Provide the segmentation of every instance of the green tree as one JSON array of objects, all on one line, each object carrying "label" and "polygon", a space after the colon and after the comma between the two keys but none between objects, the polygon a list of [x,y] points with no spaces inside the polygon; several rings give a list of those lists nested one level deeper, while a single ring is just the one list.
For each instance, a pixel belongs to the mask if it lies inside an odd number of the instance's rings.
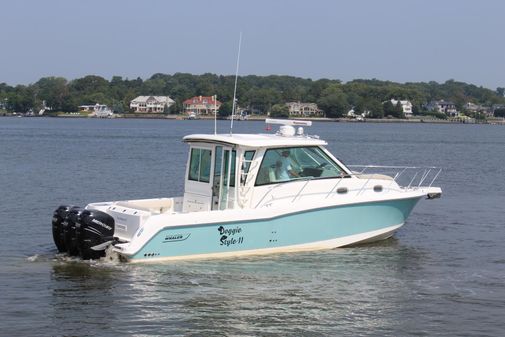
[{"label": "green tree", "polygon": [[389,116],[394,117],[396,114],[396,108],[390,100],[387,100],[383,105],[384,116],[388,117]]},{"label": "green tree", "polygon": [[[343,84],[339,80],[321,79],[316,81],[290,76],[263,76],[249,75],[240,77],[237,95],[241,106],[254,113],[266,113],[276,104],[283,104],[289,101],[316,102],[331,117],[337,117],[346,113],[352,105],[356,112],[370,111],[370,116],[381,117],[384,112],[388,115],[400,117],[399,111],[387,106],[382,106],[380,102],[385,102],[393,98],[408,97],[414,105],[414,113],[423,113],[421,107],[431,100],[443,99],[447,101],[454,101],[459,108],[469,101],[486,106],[497,104],[505,104],[505,88],[488,89],[471,84],[450,80],[443,83],[432,82],[408,83],[402,84],[389,81],[382,81],[375,79],[357,79]],[[102,103],[111,105],[116,111],[129,111],[130,100],[140,95],[168,95],[177,102],[176,108],[180,108],[181,102],[190,97],[200,95],[207,96],[217,94],[220,101],[225,102],[232,100],[235,77],[211,74],[195,75],[185,73],[167,74],[156,73],[144,82],[141,78],[129,79],[114,75],[110,81],[98,76],[92,75],[77,79],[70,82],[60,77],[45,77],[31,85],[13,87],[0,82],[0,98],[10,111],[26,111],[30,109],[37,110],[45,99],[47,105],[58,111],[75,111],[80,104],[89,104]]]},{"label": "green tree", "polygon": [[165,82],[162,78],[156,77],[158,78],[152,78],[144,82],[141,90],[144,95],[164,96],[169,94],[165,92]]},{"label": "green tree", "polygon": [[394,117],[399,118],[405,118],[405,116],[403,112],[403,108],[402,105],[399,100],[398,101],[395,107],[394,112],[395,112]]},{"label": "green tree", "polygon": [[376,99],[370,98],[362,98],[354,108],[355,113],[357,114],[361,114],[365,113],[367,118],[382,118],[384,114],[383,111],[383,107],[380,101]]},{"label": "green tree", "polygon": [[7,110],[17,112],[26,112],[30,110],[34,106],[35,100],[35,95],[33,89],[22,85],[19,85],[14,88],[14,90],[8,93],[5,101],[7,105]]},{"label": "green tree", "polygon": [[382,103],[379,100],[375,99],[370,99],[367,106],[368,108],[369,113],[368,117],[371,118],[383,118],[384,116],[384,112]]},{"label": "green tree", "polygon": [[223,102],[218,111],[218,115],[222,117],[226,117],[231,115],[233,107],[232,100],[228,101]]},{"label": "green tree", "polygon": [[113,100],[111,106],[111,108],[114,113],[118,113],[120,114],[125,112],[123,102],[119,100]]},{"label": "green tree", "polygon": [[347,102],[345,94],[340,93],[338,94],[331,94],[321,97],[317,102],[318,106],[324,111],[327,117],[337,118],[342,116],[347,113],[351,106]]},{"label": "green tree", "polygon": [[100,93],[105,97],[110,98],[109,86],[109,82],[103,78],[99,76],[89,75],[82,78],[73,81],[69,83],[68,88],[74,97],[76,97],[80,104],[93,104],[97,103],[106,104],[111,102],[97,101],[92,101],[92,96]]},{"label": "green tree", "polygon": [[280,93],[271,88],[252,88],[246,93],[244,98],[240,101],[254,110],[258,110],[264,113],[271,110],[271,107],[275,104],[281,103]]},{"label": "green tree", "polygon": [[342,117],[350,108],[346,95],[343,91],[340,83],[335,83],[328,86],[323,90],[321,94],[321,98],[317,102],[318,106],[324,111],[327,117],[331,117],[335,118]]},{"label": "green tree", "polygon": [[270,111],[270,115],[271,117],[282,118],[288,118],[289,116],[289,109],[287,105],[285,104],[276,104],[274,105],[273,105]]},{"label": "green tree", "polygon": [[45,77],[36,82],[34,86],[38,98],[46,101],[47,106],[51,107],[55,111],[63,111],[68,112],[77,110],[76,99],[77,95],[73,94],[69,91],[68,83],[66,79],[61,77]]},{"label": "green tree", "polygon": [[420,115],[421,109],[419,105],[415,104],[412,107],[412,111],[413,115]]}]

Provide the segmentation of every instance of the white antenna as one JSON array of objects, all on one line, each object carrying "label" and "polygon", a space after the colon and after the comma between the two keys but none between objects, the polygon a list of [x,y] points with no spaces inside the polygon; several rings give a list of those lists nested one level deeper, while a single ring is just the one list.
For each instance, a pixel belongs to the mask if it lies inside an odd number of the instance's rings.
[{"label": "white antenna", "polygon": [[214,133],[216,136],[217,132],[217,95],[215,95],[213,96],[214,100],[214,128]]},{"label": "white antenna", "polygon": [[237,58],[236,71],[233,100],[232,111],[231,122],[230,131],[230,135],[232,135],[233,123],[236,106],[236,95],[237,85],[239,66],[240,54],[241,48],[242,32],[240,32],[239,43],[238,54]]}]

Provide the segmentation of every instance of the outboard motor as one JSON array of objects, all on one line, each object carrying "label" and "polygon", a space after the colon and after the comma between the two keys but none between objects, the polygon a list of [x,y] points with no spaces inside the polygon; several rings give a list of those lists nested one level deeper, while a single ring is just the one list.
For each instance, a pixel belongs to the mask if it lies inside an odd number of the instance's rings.
[{"label": "outboard motor", "polygon": [[52,229],[53,239],[56,246],[60,253],[67,251],[64,243],[63,230],[63,223],[70,210],[70,209],[75,206],[61,205],[54,211],[52,221]]},{"label": "outboard motor", "polygon": [[65,219],[62,224],[63,230],[63,238],[64,244],[66,248],[67,253],[72,256],[75,256],[79,254],[76,236],[76,228],[79,224],[79,217],[83,210],[79,207],[72,207],[68,213]]},{"label": "outboard motor", "polygon": [[108,242],[112,243],[114,232],[114,227],[115,223],[113,217],[106,213],[96,210],[84,210],[80,215],[80,224],[77,229],[77,243],[80,256],[84,259],[96,259],[105,256],[105,250],[108,246]]}]

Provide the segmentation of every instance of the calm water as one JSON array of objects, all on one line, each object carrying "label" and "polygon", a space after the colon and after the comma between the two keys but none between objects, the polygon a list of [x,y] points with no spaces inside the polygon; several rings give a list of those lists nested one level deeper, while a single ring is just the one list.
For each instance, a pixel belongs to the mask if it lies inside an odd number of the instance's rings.
[{"label": "calm water", "polygon": [[[119,120],[0,118],[0,336],[19,336],[215,335],[224,336],[247,335],[275,336],[378,335],[504,336],[505,331],[505,227],[504,205],[505,195],[505,128],[491,125],[367,124],[317,123],[308,131],[330,141],[329,149],[348,164],[417,165],[441,166],[445,169],[438,182],[444,191],[443,199],[420,202],[405,225],[393,238],[377,244],[322,252],[276,255],[250,258],[144,265],[78,262],[55,256],[50,224],[52,211],[63,202],[81,205],[96,201],[181,195],[187,146],[179,141],[185,133],[212,132],[213,123],[206,121]],[[261,132],[264,124],[257,122],[237,122],[235,132]],[[223,131],[229,124],[220,122]]]}]

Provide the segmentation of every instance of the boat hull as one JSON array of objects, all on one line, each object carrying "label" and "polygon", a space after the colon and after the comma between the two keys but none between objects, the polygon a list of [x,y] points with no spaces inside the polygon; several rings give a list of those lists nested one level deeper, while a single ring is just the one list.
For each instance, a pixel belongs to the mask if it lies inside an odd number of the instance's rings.
[{"label": "boat hull", "polygon": [[401,227],[421,197],[403,199],[371,202],[307,210],[266,219],[257,219],[179,226],[167,226],[156,234],[136,253],[129,255],[117,251],[131,262],[143,262],[169,260],[224,257],[328,249],[359,243],[377,241],[390,237],[397,229]]}]

